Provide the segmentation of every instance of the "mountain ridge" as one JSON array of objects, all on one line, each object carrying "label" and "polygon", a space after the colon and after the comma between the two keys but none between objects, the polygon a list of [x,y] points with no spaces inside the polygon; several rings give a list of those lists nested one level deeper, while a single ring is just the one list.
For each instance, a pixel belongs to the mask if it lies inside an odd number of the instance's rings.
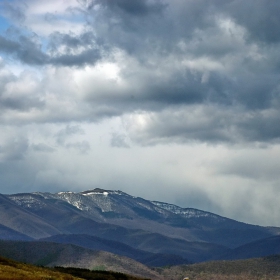
[{"label": "mountain ridge", "polygon": [[[32,239],[52,239],[52,236],[67,235],[73,240],[73,244],[80,242],[80,235],[84,234],[116,242],[120,242],[119,246],[124,250],[129,246],[134,249],[156,254],[163,259],[157,262],[162,263],[168,259],[168,255],[173,255],[191,262],[198,262],[210,260],[226,254],[231,255],[232,249],[279,234],[280,228],[264,227],[244,223],[209,212],[192,208],[183,208],[176,205],[163,202],[149,200],[133,196],[118,190],[108,190],[97,188],[79,192],[66,191],[54,193],[46,192],[21,193],[6,195],[0,195],[0,217],[11,217],[16,214],[19,219],[14,219],[15,224],[11,223],[11,219],[0,219],[0,225],[4,229],[2,237],[0,229],[0,238],[4,238],[4,233],[10,228]],[[35,233],[25,226],[20,228],[20,223],[25,222],[36,229],[38,225],[45,225],[44,231],[40,226]],[[88,241],[88,248],[93,248],[93,242]],[[104,245],[101,249],[106,249]]]},{"label": "mountain ridge", "polygon": [[144,276],[153,279],[161,279],[158,274],[148,267],[132,259],[107,252],[93,250],[70,244],[59,244],[51,242],[33,241],[29,242],[23,241],[0,241],[0,247],[1,255],[7,258],[22,262],[41,266],[52,267],[58,266],[69,267],[74,267],[92,269],[98,269],[103,268],[103,270],[114,271],[140,276]]}]

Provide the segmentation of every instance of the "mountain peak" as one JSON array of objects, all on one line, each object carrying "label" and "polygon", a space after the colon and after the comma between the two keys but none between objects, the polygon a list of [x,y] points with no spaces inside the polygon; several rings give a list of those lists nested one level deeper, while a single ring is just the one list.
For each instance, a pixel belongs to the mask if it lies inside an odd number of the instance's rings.
[{"label": "mountain peak", "polygon": [[92,190],[89,190],[85,191],[79,193],[83,195],[99,194],[108,195],[109,192],[112,192],[104,189],[98,188],[96,188]]},{"label": "mountain peak", "polygon": [[89,190],[85,191],[79,193],[86,196],[89,195],[102,194],[106,196],[109,194],[126,195],[127,195],[127,194],[121,191],[117,190],[118,191],[112,190],[107,190],[99,188],[96,188],[92,190]]}]

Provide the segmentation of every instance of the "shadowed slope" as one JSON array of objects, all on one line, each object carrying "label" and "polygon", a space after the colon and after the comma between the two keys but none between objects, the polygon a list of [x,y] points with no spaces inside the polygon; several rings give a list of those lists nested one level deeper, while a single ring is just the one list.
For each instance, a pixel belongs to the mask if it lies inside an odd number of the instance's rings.
[{"label": "shadowed slope", "polygon": [[57,266],[74,267],[92,269],[98,269],[109,270],[144,277],[155,279],[160,279],[159,274],[142,264],[126,257],[123,257],[106,252],[87,249],[73,245],[34,241],[29,242],[17,241],[0,241],[0,251],[3,256],[23,262],[52,267]]}]

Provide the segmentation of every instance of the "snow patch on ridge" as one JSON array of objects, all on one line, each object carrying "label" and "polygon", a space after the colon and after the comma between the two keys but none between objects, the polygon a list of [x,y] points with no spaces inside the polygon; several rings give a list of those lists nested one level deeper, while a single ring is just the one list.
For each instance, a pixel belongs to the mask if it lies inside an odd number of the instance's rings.
[{"label": "snow patch on ridge", "polygon": [[64,192],[58,192],[59,195],[64,194],[74,194],[74,192],[68,191]]},{"label": "snow patch on ridge", "polygon": [[16,203],[16,204],[25,208],[29,208],[42,209],[46,204],[43,202],[37,199],[31,194],[26,194],[19,196],[17,195],[13,195],[9,196],[10,199]]},{"label": "snow patch on ridge", "polygon": [[221,220],[225,220],[225,218],[221,217],[221,216],[204,211],[192,208],[182,208],[178,206],[172,204],[161,202],[155,201],[151,201],[153,204],[163,209],[171,212],[175,214],[183,216],[185,218],[195,218],[206,217],[210,217],[214,219]]}]

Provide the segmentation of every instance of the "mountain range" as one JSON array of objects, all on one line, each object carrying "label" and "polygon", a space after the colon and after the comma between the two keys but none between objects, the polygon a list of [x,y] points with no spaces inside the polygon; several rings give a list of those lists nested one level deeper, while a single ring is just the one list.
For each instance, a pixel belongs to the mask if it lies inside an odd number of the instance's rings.
[{"label": "mountain range", "polygon": [[[191,208],[182,208],[175,205],[157,201],[151,201],[138,197],[132,196],[121,191],[98,189],[81,192],[69,192],[49,193],[45,192],[27,193],[21,193],[9,195],[0,194],[0,230],[1,248],[7,248],[0,251],[4,256],[12,258],[16,253],[4,245],[12,240],[25,248],[32,246],[46,248],[45,244],[54,244],[51,246],[72,246],[72,250],[80,248],[94,252],[101,251],[131,259],[142,265],[152,267],[186,264],[218,259],[239,259],[251,257],[259,257],[280,253],[279,239],[280,228],[274,227],[265,227],[243,223],[205,211]],[[58,253],[52,253],[49,257],[48,265],[63,264],[57,260]],[[26,257],[33,263],[38,263],[39,259],[29,253]],[[84,267],[89,267],[89,262],[85,260]],[[59,253],[63,249],[57,249]],[[81,260],[80,267],[83,266]]]}]

